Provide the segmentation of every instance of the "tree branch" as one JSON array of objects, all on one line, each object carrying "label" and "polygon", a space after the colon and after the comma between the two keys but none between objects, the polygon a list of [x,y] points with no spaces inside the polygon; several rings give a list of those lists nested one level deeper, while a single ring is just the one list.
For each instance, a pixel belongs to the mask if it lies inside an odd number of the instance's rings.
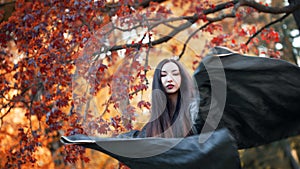
[{"label": "tree branch", "polygon": [[8,5],[13,4],[17,1],[11,1],[9,2],[5,2],[0,4],[0,8],[1,7]]},{"label": "tree branch", "polygon": [[137,6],[138,7],[143,7],[144,8],[149,7],[150,3],[153,2],[161,3],[167,1],[165,0],[145,0],[141,2],[139,1],[137,2],[139,2]]},{"label": "tree branch", "polygon": [[[297,24],[299,31],[300,29],[300,10],[295,10],[293,13],[294,18]],[[297,5],[298,4],[299,6],[300,2],[299,0],[288,0],[288,2],[292,5]]]},{"label": "tree branch", "polygon": [[278,22],[280,22],[285,19],[285,18],[291,14],[292,13],[288,13],[284,15],[283,16],[276,20],[271,22],[268,24],[264,26],[253,34],[247,41],[245,44],[248,45],[254,37],[255,37],[265,29],[274,24]]},{"label": "tree branch", "polygon": [[184,46],[181,52],[178,57],[179,57],[179,59],[181,58],[184,53],[186,49],[186,47],[191,38],[198,32],[214,22],[217,22],[222,20],[226,18],[230,18],[235,17],[236,10],[239,5],[240,4],[236,4],[236,5],[233,11],[231,12],[233,13],[227,14],[223,14],[218,17],[212,18],[207,18],[207,19],[209,22],[199,28],[192,33],[185,42],[184,45]]},{"label": "tree branch", "polygon": [[[298,9],[300,9],[300,4],[294,5],[290,5],[282,8],[270,7],[263,5],[254,1],[246,0],[241,0],[239,1],[235,0],[229,2],[223,3],[218,5],[214,8],[203,10],[203,14],[207,15],[208,14],[214,13],[233,6],[234,4],[234,9],[232,13],[215,18],[207,18],[207,19],[210,23],[219,21],[224,19],[228,17],[235,17],[235,10],[240,6],[246,6],[251,7],[255,9],[260,12],[264,12],[274,14],[278,14],[285,13],[287,14],[277,20],[270,23],[266,25],[258,31],[251,37],[249,39],[246,43],[247,44],[264,29],[276,23],[281,21],[287,17],[290,13]],[[167,35],[161,38],[151,42],[151,46],[154,46],[162,43],[167,42],[180,32],[188,28],[194,23],[200,19],[200,14],[196,14],[192,16],[187,16],[176,18],[172,18],[154,23],[151,27],[152,29],[156,27],[161,24],[165,24],[169,22],[181,20],[185,20],[189,21],[177,27],[173,27],[173,31],[172,31]],[[133,44],[117,45],[109,49],[112,51],[119,50],[125,48],[123,47],[130,48],[139,48],[143,46],[147,46],[146,44],[134,43]],[[209,24],[207,24],[205,25],[194,32],[192,34],[187,40],[184,45],[183,49],[179,56],[179,58],[184,54],[186,46],[188,42],[191,38],[193,36],[200,30]]]},{"label": "tree branch", "polygon": [[105,5],[105,7],[101,8],[100,11],[104,13],[108,13],[110,17],[111,16],[114,16],[119,9],[120,8],[125,5],[126,6],[131,7],[135,9],[141,8],[139,7],[145,8],[149,7],[150,3],[154,2],[161,3],[167,0],[144,0],[140,2],[139,0],[134,0],[136,1],[131,4],[122,4],[118,2],[117,3],[113,3]]},{"label": "tree branch", "polygon": [[[199,20],[200,20],[201,16],[201,14],[196,14],[192,16],[186,16],[178,18],[171,18],[167,20],[160,21],[152,25],[151,28],[152,29],[157,26],[161,23],[175,21],[182,20],[186,20],[188,21],[184,23],[175,28],[167,35],[161,38],[151,42],[151,46],[154,46],[162,43],[167,42],[171,39],[176,35],[182,31],[188,28],[193,24]],[[203,10],[203,14],[205,15],[209,14],[228,8],[233,6],[233,5],[238,3],[238,1],[236,0],[232,1],[231,1],[224,3],[222,3],[218,5],[214,8]],[[134,43],[132,44],[128,44],[118,45],[114,46],[109,49],[111,51],[115,51],[126,48],[140,48],[144,46],[147,47],[148,45],[149,44]],[[101,53],[101,51],[99,52],[95,52],[94,55],[97,55]]]},{"label": "tree branch", "polygon": [[243,6],[251,7],[257,10],[257,11],[266,13],[275,14],[289,13],[293,12],[298,9],[300,9],[300,4],[291,4],[287,6],[283,7],[271,7],[263,5],[252,0],[240,0],[240,5]]}]

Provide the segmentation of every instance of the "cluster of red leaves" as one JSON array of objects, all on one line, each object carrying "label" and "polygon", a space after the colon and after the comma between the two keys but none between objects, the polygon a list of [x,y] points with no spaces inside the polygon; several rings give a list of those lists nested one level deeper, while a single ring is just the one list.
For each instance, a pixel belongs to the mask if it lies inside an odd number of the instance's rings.
[{"label": "cluster of red leaves", "polygon": [[138,105],[136,105],[140,108],[144,107],[148,109],[150,109],[151,105],[151,103],[147,101],[141,100],[143,101],[138,102]]},{"label": "cluster of red leaves", "polygon": [[91,160],[88,157],[84,156],[85,150],[82,146],[76,145],[66,145],[65,147],[65,151],[66,155],[64,156],[64,160],[70,163],[74,163],[79,159],[83,160],[84,162],[88,162]]},{"label": "cluster of red leaves", "polygon": [[[126,59],[118,70],[112,81],[111,91],[112,95],[111,100],[114,103],[122,103],[127,105],[128,106],[122,108],[122,119],[126,119],[127,120],[123,120],[123,125],[127,130],[131,130],[132,128],[132,124],[131,122],[135,120],[136,110],[136,109],[130,102],[134,97],[136,95],[140,92],[144,91],[148,89],[148,84],[144,84],[146,83],[146,74],[145,74],[148,69],[147,67],[147,69],[143,66],[135,59],[138,55],[126,53],[130,55],[128,55],[128,59]],[[113,107],[119,108],[119,104],[115,104],[115,106]]]},{"label": "cluster of red leaves", "polygon": [[213,37],[212,41],[211,39],[211,44],[217,46],[218,46],[222,45],[225,40],[226,39],[230,36],[226,34],[222,34],[220,35],[219,35],[215,37]]},{"label": "cluster of red leaves", "polygon": [[178,1],[180,0],[173,0],[174,6],[176,6],[182,8],[188,4],[190,5],[188,9],[186,10],[185,14],[196,14],[198,15],[200,20],[204,21],[208,21],[206,19],[207,16],[203,13],[204,10],[209,9],[214,9],[216,7],[214,3],[213,2],[209,0],[195,1],[194,2],[190,0]]},{"label": "cluster of red leaves", "polygon": [[110,126],[110,122],[107,120],[106,120],[100,116],[101,117],[97,116],[95,118],[95,116],[89,113],[88,113],[86,118],[85,119],[85,125],[83,127],[84,133],[88,135],[106,134],[111,130],[109,126]]},{"label": "cluster of red leaves", "polygon": [[30,133],[24,131],[24,128],[19,128],[18,131],[18,136],[20,139],[19,144],[17,149],[10,149],[9,152],[6,157],[7,159],[5,166],[5,168],[21,168],[21,166],[27,162],[34,163],[38,160],[32,156],[28,156],[29,153],[30,155],[34,153],[37,147],[41,145],[39,138],[40,136],[37,131],[33,131],[29,132]]},{"label": "cluster of red leaves", "polygon": [[257,31],[257,30],[256,26],[252,26],[248,28],[243,28],[235,29],[237,32],[238,36],[242,36],[240,37],[246,36],[250,36],[254,35]]},{"label": "cluster of red leaves", "polygon": [[268,28],[270,29],[265,29],[261,32],[260,36],[263,41],[266,41],[266,43],[274,42],[278,42],[280,41],[280,37],[278,32],[277,32],[272,28]]},{"label": "cluster of red leaves", "polygon": [[[83,116],[79,113],[72,111],[74,109],[71,109],[70,114],[67,121],[69,125],[70,126],[66,129],[65,134],[66,136],[70,135],[81,134],[88,134],[83,125],[82,124],[84,120]],[[89,162],[89,158],[85,156],[85,148],[75,145],[65,145],[65,152],[63,152],[65,161],[70,163],[74,163],[79,159],[84,161],[85,162]]]},{"label": "cluster of red leaves", "polygon": [[256,10],[252,8],[248,7],[243,7],[241,10],[240,8],[238,12],[237,10],[235,17],[236,15],[236,20],[239,21],[241,21],[246,17],[256,12]]},{"label": "cluster of red leaves", "polygon": [[280,59],[281,55],[281,52],[280,51],[276,51],[269,49],[268,48],[267,52],[261,52],[261,54],[264,54],[270,57],[271,58],[273,58]]},{"label": "cluster of red leaves", "polygon": [[223,31],[223,26],[219,24],[212,24],[208,25],[205,29],[202,30],[205,32],[209,32],[210,34],[214,34],[215,31],[221,31],[219,32]]},{"label": "cluster of red leaves", "polygon": [[[43,127],[33,131],[30,125],[25,133],[23,125],[19,131],[20,145],[19,149],[12,147],[8,150],[6,166],[22,165],[28,163],[34,163],[33,155],[39,142],[39,134],[61,130],[65,130],[66,135],[79,133],[83,133],[80,119],[76,113],[68,113],[72,99],[72,75],[74,71],[74,60],[78,56],[77,53],[84,45],[94,30],[98,29],[105,24],[102,20],[95,16],[101,15],[99,8],[103,7],[105,1],[90,2],[84,1],[71,1],[67,2],[53,1],[17,1],[15,4],[15,11],[7,22],[2,22],[0,26],[1,44],[1,63],[0,72],[2,77],[0,90],[1,96],[1,102],[8,104],[0,108],[8,111],[1,118],[2,121],[7,114],[15,108],[22,108],[29,122],[35,116]],[[65,156],[67,161],[73,162],[79,157],[85,161],[88,161],[83,155],[83,150],[76,148],[66,148],[69,156]],[[13,98],[6,98],[12,91],[17,91]],[[9,44],[15,44],[15,51],[10,51]],[[100,67],[99,73],[102,71],[102,67]]]}]

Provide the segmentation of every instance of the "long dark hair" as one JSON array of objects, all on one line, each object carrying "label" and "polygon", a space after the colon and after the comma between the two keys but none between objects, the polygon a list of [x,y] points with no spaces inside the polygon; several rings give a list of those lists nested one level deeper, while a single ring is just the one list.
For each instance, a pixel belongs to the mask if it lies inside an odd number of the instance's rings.
[{"label": "long dark hair", "polygon": [[[163,59],[157,66],[155,70],[153,78],[152,91],[152,96],[151,100],[152,102],[151,113],[151,117],[149,121],[146,126],[146,137],[184,137],[192,134],[192,121],[190,111],[190,105],[198,98],[196,89],[195,84],[193,80],[185,68],[177,61],[173,59]],[[177,103],[173,117],[170,117],[170,113],[168,109],[170,102],[161,81],[161,70],[164,64],[169,62],[174,62],[178,67],[180,72],[181,78],[181,84],[178,93]]]}]

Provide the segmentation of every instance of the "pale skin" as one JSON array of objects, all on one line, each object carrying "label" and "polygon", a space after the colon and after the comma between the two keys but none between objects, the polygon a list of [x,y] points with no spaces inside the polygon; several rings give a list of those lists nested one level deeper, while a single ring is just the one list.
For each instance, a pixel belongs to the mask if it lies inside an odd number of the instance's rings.
[{"label": "pale skin", "polygon": [[179,68],[176,64],[172,62],[168,62],[163,65],[161,72],[161,81],[163,86],[165,90],[168,95],[168,97],[171,101],[170,111],[172,112],[171,115],[172,116],[175,110],[178,94],[178,90],[180,89],[181,81],[181,76]]}]

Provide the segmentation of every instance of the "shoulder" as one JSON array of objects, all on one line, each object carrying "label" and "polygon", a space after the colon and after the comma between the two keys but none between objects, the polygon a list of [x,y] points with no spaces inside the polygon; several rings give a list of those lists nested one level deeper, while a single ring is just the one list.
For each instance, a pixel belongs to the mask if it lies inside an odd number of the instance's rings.
[{"label": "shoulder", "polygon": [[237,52],[232,50],[226,47],[221,46],[218,46],[214,47],[209,50],[208,55],[219,56],[219,57],[229,55],[239,53]]}]

